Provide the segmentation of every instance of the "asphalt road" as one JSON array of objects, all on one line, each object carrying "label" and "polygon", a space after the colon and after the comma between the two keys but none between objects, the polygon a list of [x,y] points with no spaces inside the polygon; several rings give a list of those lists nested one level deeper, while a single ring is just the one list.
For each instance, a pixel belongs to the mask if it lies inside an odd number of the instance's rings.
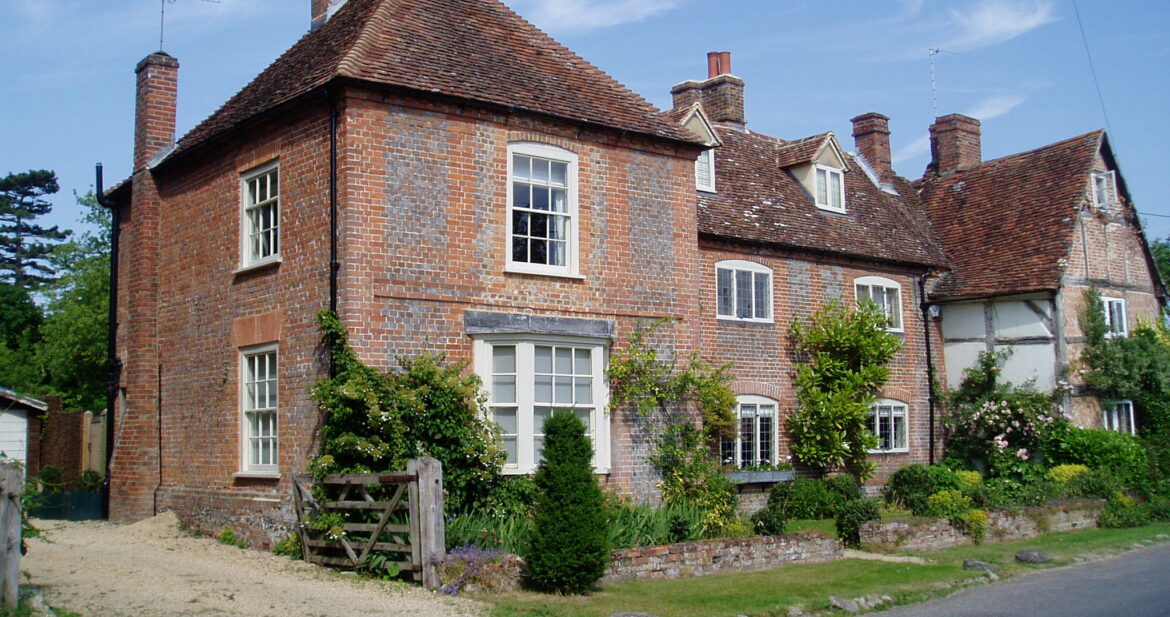
[{"label": "asphalt road", "polygon": [[1161,543],[1152,547],[1128,552],[1119,557],[1083,563],[1063,568],[1022,575],[1007,581],[971,588],[941,599],[918,605],[880,613],[884,617],[1170,617],[1170,543]]}]

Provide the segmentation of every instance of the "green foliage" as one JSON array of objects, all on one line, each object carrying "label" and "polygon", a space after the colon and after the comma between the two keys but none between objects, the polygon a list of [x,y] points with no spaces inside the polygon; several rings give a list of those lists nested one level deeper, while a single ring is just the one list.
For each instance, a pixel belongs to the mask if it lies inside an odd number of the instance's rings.
[{"label": "green foliage", "polygon": [[396,556],[392,553],[372,552],[366,556],[364,561],[355,568],[355,572],[363,576],[374,579],[387,581],[397,579],[401,573],[401,567],[398,561],[394,561]]},{"label": "green foliage", "polygon": [[868,451],[877,445],[876,438],[869,429],[866,415],[876,394],[889,377],[888,363],[901,346],[901,341],[887,331],[887,317],[871,305],[850,312],[840,301],[834,300],[825,304],[810,319],[807,325],[800,320],[795,320],[789,330],[789,337],[801,362],[797,367],[795,381],[798,408],[786,421],[792,437],[791,450],[798,460],[823,472],[845,470],[862,481],[872,475],[874,467],[868,460]]},{"label": "green foliage", "polygon": [[687,406],[694,405],[700,410],[705,428],[713,435],[731,431],[735,421],[732,411],[736,403],[734,392],[730,388],[729,363],[715,368],[697,353],[689,357],[680,369],[678,356],[672,351],[662,352],[661,345],[651,342],[658,330],[674,320],[662,319],[647,327],[639,326],[632,334],[628,345],[612,353],[606,373],[610,388],[610,409],[615,410],[630,405],[639,417],[674,423],[687,416]]},{"label": "green foliage", "polygon": [[537,489],[532,477],[531,475],[503,476],[492,486],[487,498],[485,507],[480,510],[498,516],[527,516],[531,514],[532,507],[536,500]]},{"label": "green foliage", "polygon": [[492,488],[499,480],[499,471],[504,456],[495,438],[495,427],[486,421],[478,376],[464,373],[464,365],[445,365],[445,357],[426,354],[399,361],[399,372],[384,374],[360,362],[347,341],[347,333],[335,315],[324,310],[317,316],[337,372],[336,377],[317,382],[312,391],[324,413],[320,454],[309,466],[316,477],[329,473],[357,473],[402,470],[409,459],[428,455],[442,462],[447,512],[464,512],[484,505]]},{"label": "green foliage", "polygon": [[593,473],[592,463],[593,451],[583,423],[572,413],[561,412],[553,415],[544,425],[545,440],[542,460],[533,478],[538,489],[529,551],[525,556],[531,580],[540,588],[566,593],[583,593],[604,574],[609,563],[603,494]]},{"label": "green foliage", "polygon": [[972,500],[960,490],[942,490],[928,497],[927,502],[927,511],[929,515],[954,521],[961,521],[973,507]]},{"label": "green foliage", "polygon": [[222,544],[237,547],[242,549],[248,547],[247,542],[237,536],[233,529],[225,525],[221,529],[217,537],[217,541]]},{"label": "green foliage", "polygon": [[972,509],[966,515],[964,521],[964,525],[968,534],[972,536],[973,540],[976,544],[981,544],[985,538],[986,530],[989,518],[987,511],[980,509]]},{"label": "green foliage", "polygon": [[854,548],[860,547],[860,526],[866,522],[880,519],[880,508],[879,501],[875,499],[853,499],[842,504],[836,513],[835,520],[838,535],[847,547]]},{"label": "green foliage", "polygon": [[694,505],[686,503],[668,504],[658,507],[642,504],[635,505],[611,498],[605,507],[609,547],[613,550],[632,547],[661,545],[702,539],[706,524],[706,511]]},{"label": "green foliage", "polygon": [[944,467],[913,464],[901,468],[891,475],[884,489],[884,498],[886,503],[910,510],[916,515],[921,516],[926,515],[930,512],[928,500],[931,495],[943,490],[961,489],[961,481],[955,473]]},{"label": "green foliage", "polygon": [[1108,470],[1091,470],[1077,475],[1069,479],[1063,490],[1065,495],[1073,497],[1108,499],[1125,489],[1125,483]]},{"label": "green foliage", "polygon": [[979,490],[983,484],[983,477],[979,472],[967,470],[959,470],[953,472],[958,482],[959,488],[966,494]]},{"label": "green foliage", "polygon": [[1155,238],[1149,245],[1157,270],[1163,282],[1170,281],[1170,237],[1163,239]]},{"label": "green foliage", "polygon": [[35,223],[35,219],[50,212],[53,206],[44,198],[59,191],[59,186],[55,174],[47,170],[31,170],[23,173],[11,173],[0,179],[0,279],[31,291],[54,279],[54,268],[46,262],[55,245],[69,236],[71,232],[59,230],[57,226],[47,228]]},{"label": "green foliage", "polygon": [[1095,470],[1108,470],[1118,477],[1129,487],[1141,486],[1148,474],[1148,464],[1145,450],[1137,437],[1119,432],[1100,429],[1081,429],[1068,426],[1055,436],[1048,445],[1049,457],[1053,463],[1080,464]]},{"label": "green foliage", "polygon": [[79,491],[95,493],[101,491],[104,477],[100,472],[91,469],[87,469],[80,474],[76,484],[76,489]]},{"label": "green foliage", "polygon": [[1149,513],[1146,508],[1126,500],[1118,499],[1111,499],[1098,517],[1098,525],[1103,528],[1126,528],[1143,526],[1150,522]]},{"label": "green foliage", "polygon": [[486,550],[473,546],[466,546],[451,550],[438,562],[437,569],[441,585],[440,591],[445,594],[455,596],[465,589],[473,588],[485,592],[498,592],[507,590],[515,583],[510,566],[514,561],[514,557],[505,553],[490,549]]},{"label": "green foliage", "polygon": [[774,504],[770,495],[767,505],[753,514],[751,518],[754,531],[760,535],[780,535],[785,533],[789,519],[786,509],[783,505],[778,503]]},{"label": "green foliage", "polygon": [[63,491],[65,488],[62,469],[53,465],[44,465],[40,470],[38,480],[42,492],[49,493],[57,493]]},{"label": "green foliage", "polygon": [[1068,426],[1057,406],[1069,387],[1062,381],[1052,393],[1039,393],[1028,384],[1017,386],[999,382],[1004,354],[984,351],[975,365],[965,370],[960,387],[942,396],[947,409],[944,421],[949,433],[947,444],[948,457],[983,472],[988,478],[1007,477],[1019,479],[1039,473],[1037,467],[1044,459],[1044,445],[1051,442],[1050,434]]},{"label": "green foliage", "polygon": [[32,298],[31,293],[26,289],[11,283],[0,281],[0,345],[15,350],[30,346],[38,340],[42,315]]},{"label": "green foliage", "polygon": [[292,532],[276,543],[272,549],[272,554],[280,556],[287,557],[294,560],[298,560],[303,558],[303,554],[300,537],[298,533]]},{"label": "green foliage", "polygon": [[532,521],[530,515],[517,513],[509,514],[494,514],[479,511],[453,515],[447,519],[445,531],[446,547],[448,551],[463,546],[476,546],[487,549],[496,549],[515,554],[527,554]]},{"label": "green foliage", "polygon": [[711,537],[717,535],[734,519],[737,499],[734,485],[724,474],[713,458],[707,441],[701,430],[690,424],[674,424],[667,427],[659,440],[657,450],[649,460],[660,472],[663,478],[659,488],[666,503],[675,505],[688,504],[701,508],[706,514],[704,536]]},{"label": "green foliage", "polygon": [[1060,486],[1065,486],[1075,477],[1089,471],[1089,467],[1079,464],[1063,464],[1050,468],[1045,476],[1046,479]]}]

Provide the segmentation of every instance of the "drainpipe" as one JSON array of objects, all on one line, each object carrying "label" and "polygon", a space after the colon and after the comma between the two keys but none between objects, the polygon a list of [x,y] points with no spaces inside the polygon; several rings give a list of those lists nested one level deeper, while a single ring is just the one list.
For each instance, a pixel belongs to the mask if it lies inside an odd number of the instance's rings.
[{"label": "drainpipe", "polygon": [[929,422],[928,426],[929,434],[928,440],[929,446],[929,464],[933,465],[935,461],[935,440],[936,408],[935,381],[930,326],[930,304],[927,300],[925,284],[930,273],[927,269],[918,279],[918,284],[920,296],[920,308],[922,315],[924,327],[925,353],[929,386],[928,395]]},{"label": "drainpipe", "polygon": [[103,165],[97,162],[95,169],[96,179],[96,199],[100,205],[111,210],[110,272],[109,279],[107,346],[107,391],[105,433],[105,471],[101,496],[102,518],[108,521],[110,514],[110,475],[114,442],[114,413],[120,381],[121,362],[117,356],[116,340],[117,334],[117,300],[119,261],[120,211],[119,207],[105,198],[103,183]]},{"label": "drainpipe", "polygon": [[[337,103],[330,88],[324,88],[324,94],[330,108],[329,133],[329,182],[330,226],[330,255],[329,310],[336,315],[338,310],[338,276],[340,265],[338,258],[337,236],[338,218],[337,187],[337,138],[339,115]],[[332,352],[328,356],[330,378],[335,377],[337,372]]]}]

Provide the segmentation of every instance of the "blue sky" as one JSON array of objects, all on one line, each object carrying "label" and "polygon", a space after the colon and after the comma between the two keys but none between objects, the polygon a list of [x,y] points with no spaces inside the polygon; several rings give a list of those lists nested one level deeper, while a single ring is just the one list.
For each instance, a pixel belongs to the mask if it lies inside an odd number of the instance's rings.
[{"label": "blue sky", "polygon": [[[670,106],[670,86],[684,80],[706,78],[706,51],[732,51],[733,72],[745,80],[748,128],[789,140],[832,129],[852,151],[850,117],[873,110],[890,116],[895,170],[910,178],[919,177],[929,158],[926,135],[933,116],[929,48],[942,49],[936,57],[938,113],[965,113],[982,119],[984,159],[1024,151],[1100,128],[1106,128],[1150,239],[1170,237],[1170,170],[1167,165],[1170,125],[1163,111],[1170,100],[1170,2],[1156,0],[908,0],[505,0],[513,9],[659,107]],[[46,167],[58,172],[62,187],[49,222],[76,229],[79,212],[71,194],[92,188],[94,162],[105,163],[107,187],[130,174],[135,63],[159,47],[161,1],[166,1],[164,50],[180,60],[179,134],[184,133],[218,107],[308,30],[308,0],[0,0],[0,81],[8,91],[0,100],[0,173]],[[1082,24],[1100,87],[1099,99],[1081,34]]]}]

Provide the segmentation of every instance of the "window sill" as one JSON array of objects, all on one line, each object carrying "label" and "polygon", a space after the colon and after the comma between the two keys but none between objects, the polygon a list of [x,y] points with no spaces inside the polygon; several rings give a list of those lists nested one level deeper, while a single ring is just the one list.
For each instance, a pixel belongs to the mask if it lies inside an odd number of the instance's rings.
[{"label": "window sill", "polygon": [[892,449],[888,450],[870,450],[866,453],[871,456],[900,455],[906,455],[910,454],[909,449]]},{"label": "window sill", "polygon": [[[504,476],[530,476],[536,473],[536,468],[525,470],[517,468],[504,468],[499,472]],[[592,471],[594,475],[609,475],[611,469],[607,468],[596,468]]]},{"label": "window sill", "polygon": [[843,208],[842,209],[838,209],[818,204],[816,204],[817,209],[823,212],[840,215],[847,215],[847,210]]},{"label": "window sill", "polygon": [[264,480],[280,480],[282,474],[278,471],[241,471],[233,474],[233,479]]},{"label": "window sill", "polygon": [[717,321],[721,323],[733,324],[743,324],[763,326],[768,326],[775,325],[774,320],[756,320],[742,319],[724,316],[717,316]]},{"label": "window sill", "polygon": [[535,270],[524,268],[509,264],[504,270],[506,273],[515,274],[531,275],[576,280],[585,280],[585,276],[575,273],[547,271]]},{"label": "window sill", "polygon": [[280,255],[274,255],[241,267],[232,272],[233,276],[262,270],[272,268],[279,266],[282,262]]}]

